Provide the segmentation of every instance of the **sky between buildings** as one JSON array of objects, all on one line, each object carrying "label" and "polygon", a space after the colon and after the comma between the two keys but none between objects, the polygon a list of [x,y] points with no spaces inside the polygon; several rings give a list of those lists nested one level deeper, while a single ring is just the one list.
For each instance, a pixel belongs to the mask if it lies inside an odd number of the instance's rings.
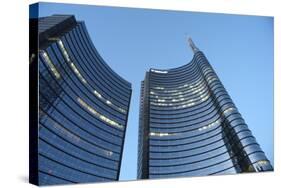
[{"label": "sky between buildings", "polygon": [[151,68],[166,69],[181,66],[191,61],[193,54],[187,43],[187,36],[191,37],[199,49],[203,51],[239,110],[269,160],[274,164],[273,157],[273,58],[273,17],[252,16],[176,11],[110,7],[105,7],[89,5],[60,4],[50,3],[40,3],[39,10],[39,16],[48,16],[54,14],[68,14],[75,15],[76,19],[84,21],[94,44],[100,54],[113,70],[131,83],[133,89],[122,162],[120,180],[136,179],[137,169],[137,149],[140,85],[146,72]]}]

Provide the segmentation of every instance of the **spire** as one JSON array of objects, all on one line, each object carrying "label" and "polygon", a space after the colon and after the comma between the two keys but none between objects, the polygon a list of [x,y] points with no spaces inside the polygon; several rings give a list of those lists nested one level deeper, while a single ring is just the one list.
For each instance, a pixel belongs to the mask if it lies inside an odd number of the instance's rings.
[{"label": "spire", "polygon": [[198,50],[199,52],[199,50],[195,45],[190,36],[188,39],[188,41],[189,45],[195,54]]}]

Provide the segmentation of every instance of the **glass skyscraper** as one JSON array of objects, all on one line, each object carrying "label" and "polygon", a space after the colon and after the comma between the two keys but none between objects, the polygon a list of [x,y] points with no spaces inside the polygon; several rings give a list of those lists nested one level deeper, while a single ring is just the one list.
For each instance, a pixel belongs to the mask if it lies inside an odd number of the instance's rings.
[{"label": "glass skyscraper", "polygon": [[68,15],[53,15],[36,19],[30,19],[30,144],[30,182],[39,185],[111,181],[118,180],[119,176],[131,94],[131,84],[122,78],[109,67],[99,54],[93,44],[88,33],[84,22],[76,20],[74,16]]},{"label": "glass skyscraper", "polygon": [[273,168],[258,144],[238,110],[213,69],[204,55],[194,44],[190,38],[189,43],[194,53],[193,58],[190,63],[180,67],[166,70],[151,69],[146,73],[145,78],[142,82],[140,105],[139,130],[138,167],[138,179],[162,178],[186,176],[200,176],[218,174],[232,174],[246,172],[272,171]]}]

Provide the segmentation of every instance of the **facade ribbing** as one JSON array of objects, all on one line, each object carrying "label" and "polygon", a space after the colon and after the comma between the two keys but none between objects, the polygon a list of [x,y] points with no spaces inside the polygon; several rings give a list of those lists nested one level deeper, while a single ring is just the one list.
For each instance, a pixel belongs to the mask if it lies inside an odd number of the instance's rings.
[{"label": "facade ribbing", "polygon": [[31,74],[35,74],[30,81],[33,86],[32,92],[38,92],[38,105],[31,105],[31,114],[34,112],[30,122],[31,129],[37,129],[30,136],[37,140],[31,140],[32,146],[30,155],[31,160],[30,179],[31,183],[42,185],[111,181],[119,180],[119,176],[131,94],[131,84],[122,78],[109,67],[99,54],[93,44],[87,31],[85,23],[81,21],[76,21],[75,17],[70,15],[54,15],[30,20],[33,37],[37,36],[38,48],[34,48],[32,55],[33,59],[30,63]]},{"label": "facade ribbing", "polygon": [[139,132],[138,165],[138,179],[163,178],[169,177],[192,176],[198,176],[218,174],[231,174],[245,172],[249,172],[272,171],[273,169],[269,161],[260,147],[214,70],[203,53],[194,44],[190,38],[189,43],[194,53],[193,58],[190,63],[180,67],[166,70],[150,69],[146,74],[144,81],[142,82],[140,111]]}]

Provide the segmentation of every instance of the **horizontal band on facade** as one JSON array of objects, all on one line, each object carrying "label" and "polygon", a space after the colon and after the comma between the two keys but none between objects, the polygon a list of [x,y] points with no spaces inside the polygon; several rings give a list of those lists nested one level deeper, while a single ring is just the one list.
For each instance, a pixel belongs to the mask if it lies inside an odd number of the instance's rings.
[{"label": "horizontal band on facade", "polygon": [[[123,137],[117,133],[122,133],[122,130],[119,129],[109,125],[105,123],[96,117],[91,114],[90,112],[85,109],[81,107],[80,106],[73,98],[66,94],[65,96],[67,96],[78,106],[77,110],[78,109],[83,112],[85,112],[92,118],[96,121],[100,122],[110,129],[117,130],[116,132],[112,132],[105,130],[107,129],[101,129],[104,131],[110,133],[115,136],[119,137]],[[61,101],[80,117],[86,121],[94,126],[95,126],[91,121],[83,116],[79,113],[78,114],[76,109],[75,111],[74,108],[67,103],[65,101],[61,96],[57,95],[57,98],[61,99],[59,100]],[[51,104],[41,91],[39,91],[40,96],[44,98],[50,104]],[[52,107],[59,111],[55,106]],[[56,93],[52,87],[51,89]],[[66,116],[65,114],[64,116]]]},{"label": "horizontal band on facade", "polygon": [[[84,95],[86,96],[87,100],[89,100],[99,108],[100,108],[106,113],[110,115],[115,118],[118,118],[120,122],[121,121],[125,121],[125,115],[107,105],[102,104],[98,104],[98,101],[94,102],[91,98],[96,97],[93,93],[90,94],[94,95],[91,97],[87,94],[76,84],[72,78],[68,75],[68,81],[67,81],[63,78],[61,78],[64,83],[65,86],[63,87],[61,87],[59,83],[54,78],[53,81],[56,82],[57,86],[61,88],[61,92],[62,91],[68,96],[71,98],[73,98],[72,97],[69,92],[66,92],[66,89],[68,89],[76,96],[82,96],[77,93],[78,91]],[[46,81],[47,79],[47,75],[43,75],[44,73],[45,72],[40,73],[40,78],[43,78],[47,85],[55,92],[56,92],[50,84]],[[119,116],[109,111],[108,107],[113,110],[117,112],[119,115]],[[73,84],[79,89],[76,89],[72,86],[69,84]],[[49,71],[50,70],[45,70],[50,73],[48,75],[52,77],[52,76]],[[69,80],[73,81],[71,82],[73,83],[68,83]],[[67,88],[63,88],[66,86],[68,86]],[[68,74],[67,72],[66,74]],[[121,117],[123,118],[120,118]]]},{"label": "horizontal band on facade", "polygon": [[[100,61],[97,59],[96,54],[97,53],[90,53],[90,52],[87,54],[91,54],[92,58],[86,58],[83,52],[85,51],[79,51],[81,50],[79,48],[78,50],[79,43],[76,41],[80,39],[78,39],[74,36],[74,32],[72,31],[71,31],[61,38],[63,39],[61,40],[65,41],[66,48],[67,50],[71,55],[75,61],[76,62],[85,62],[84,65],[89,65],[88,68],[91,68],[92,71],[96,73],[95,74],[99,75],[98,77],[102,79],[102,81],[107,84],[102,85],[109,88],[113,86],[113,87],[116,91],[123,92],[129,94],[128,89],[130,89],[119,84],[121,83],[117,81],[118,79],[118,77],[113,78],[112,75],[107,74],[106,71],[105,69],[101,70],[102,69],[101,67],[103,66],[99,66]],[[93,65],[92,60],[94,60],[99,63],[97,63]],[[96,72],[94,68],[93,67],[94,65],[97,70]],[[71,54],[75,54],[74,53],[79,55],[77,56]],[[108,75],[103,75],[103,73],[104,73]],[[85,44],[80,41],[80,43]],[[79,57],[80,60],[78,60],[78,56]],[[74,42],[75,39],[76,45]],[[84,45],[84,50],[85,50],[85,46]],[[72,47],[72,48],[69,47],[73,46]],[[110,86],[109,84],[110,82]]]},{"label": "horizontal band on facade", "polygon": [[[118,162],[118,160],[115,160],[111,158],[107,157],[106,157],[103,155],[101,155],[97,153],[87,150],[87,149],[77,145],[72,142],[71,142],[65,138],[61,136],[57,133],[46,126],[42,124],[39,125],[42,126],[50,132],[55,135],[60,139],[64,140],[65,142],[74,146],[88,153],[101,158],[102,159],[110,160],[110,161],[114,162]],[[38,137],[40,138],[43,136]]]},{"label": "horizontal band on facade", "polygon": [[79,26],[78,29],[82,31],[85,35],[87,39],[83,39],[92,47],[90,48],[93,52],[93,53],[97,55],[97,57],[99,60],[98,62],[102,63],[105,67],[104,70],[107,71],[109,76],[113,75],[112,74],[122,82],[124,83],[123,85],[127,87],[125,88],[130,88],[131,90],[131,83],[126,80],[119,75],[114,71],[112,69],[104,60],[97,51],[97,50],[94,45],[90,37],[85,24],[83,21],[80,28]]},{"label": "horizontal band on facade", "polygon": [[70,169],[74,171],[78,171],[77,172],[86,174],[92,176],[105,179],[112,180],[112,181],[117,180],[112,178],[106,177],[105,177],[95,174],[87,172],[84,171],[70,166],[62,163],[55,160],[40,153],[39,152],[39,156],[40,156],[60,165]]},{"label": "horizontal band on facade", "polygon": [[[131,88],[131,84],[116,73],[107,65],[103,59],[99,54],[97,50],[92,43],[92,41],[88,35],[87,28],[86,29],[85,24],[82,22],[78,23],[77,27],[65,35],[66,36],[73,34],[73,37],[78,41],[80,40],[80,44],[85,47],[84,48],[84,49],[88,49],[88,54],[90,54],[92,58],[90,58],[96,60],[97,64],[95,64],[96,68],[100,71],[104,72],[106,74],[105,77],[107,81],[112,81],[110,80],[118,81],[115,83],[119,85],[115,87],[126,90]],[[80,34],[80,38],[79,36],[75,37],[74,35],[76,32],[76,35]],[[82,42],[80,39],[85,40]],[[89,39],[85,39],[86,36]],[[81,55],[82,55],[82,53],[78,53]],[[77,47],[80,45],[76,45]],[[84,29],[81,28],[83,27]]]},{"label": "horizontal band on facade", "polygon": [[[92,85],[98,86],[99,89],[103,91],[103,93],[106,93],[112,97],[119,103],[120,103],[124,106],[126,106],[126,104],[128,101],[128,100],[121,96],[122,92],[116,93],[115,92],[115,96],[113,95],[112,94],[111,90],[107,88],[107,92],[104,91],[105,87],[103,87],[104,85],[104,81],[100,81],[100,78],[97,77],[96,74],[92,73],[92,72],[90,73],[94,79],[94,81],[89,75],[88,71],[90,71],[89,67],[87,65],[87,72],[82,66],[83,61],[81,62],[80,62],[76,60],[74,64],[79,65],[80,70],[82,71],[84,76],[87,76],[87,80],[91,82],[91,84],[86,84],[87,85],[93,87]],[[52,53],[55,59],[52,59],[59,63],[60,64],[62,69],[63,70],[67,73],[65,70],[63,65],[65,65],[69,66],[69,62],[65,58],[62,54],[61,56],[61,49],[60,51],[57,43],[53,43],[51,46],[46,49],[49,53]],[[68,45],[66,43],[64,47],[68,49]],[[81,83],[81,85],[86,85],[84,84],[86,83]],[[131,90],[126,91],[129,92],[131,92]],[[84,62],[84,66],[86,66],[85,64]],[[78,79],[79,81],[81,80],[79,79]],[[58,57],[60,56],[61,58]]]},{"label": "horizontal band on facade", "polygon": [[78,160],[80,160],[91,165],[92,165],[102,168],[113,171],[117,171],[117,169],[111,168],[104,166],[103,166],[100,164],[86,160],[87,159],[83,159],[70,153],[66,150],[63,150],[51,143],[44,139],[40,137],[39,138],[39,139],[49,145],[57,150],[58,150]]},{"label": "horizontal band on facade", "polygon": [[66,178],[59,177],[59,176],[48,173],[41,170],[38,170],[38,172],[52,177],[65,181],[71,183],[80,183],[75,181],[74,181],[66,179]]},{"label": "horizontal band on facade", "polygon": [[[230,158],[222,161],[220,161],[214,164],[212,164],[208,166],[203,167],[196,169],[189,170],[185,171],[180,171],[169,173],[151,173],[150,171],[150,175],[165,175],[174,174],[178,174],[183,173],[196,171],[209,168],[215,166],[219,165],[225,162],[232,160],[232,158],[236,157],[234,156]],[[257,153],[261,153],[261,151],[257,151],[259,152],[254,152],[250,154],[251,155]],[[240,160],[244,160],[250,155],[246,155],[248,156],[244,156],[244,158]],[[251,163],[250,165],[254,164],[255,163]],[[231,166],[233,167],[236,165]]]}]

